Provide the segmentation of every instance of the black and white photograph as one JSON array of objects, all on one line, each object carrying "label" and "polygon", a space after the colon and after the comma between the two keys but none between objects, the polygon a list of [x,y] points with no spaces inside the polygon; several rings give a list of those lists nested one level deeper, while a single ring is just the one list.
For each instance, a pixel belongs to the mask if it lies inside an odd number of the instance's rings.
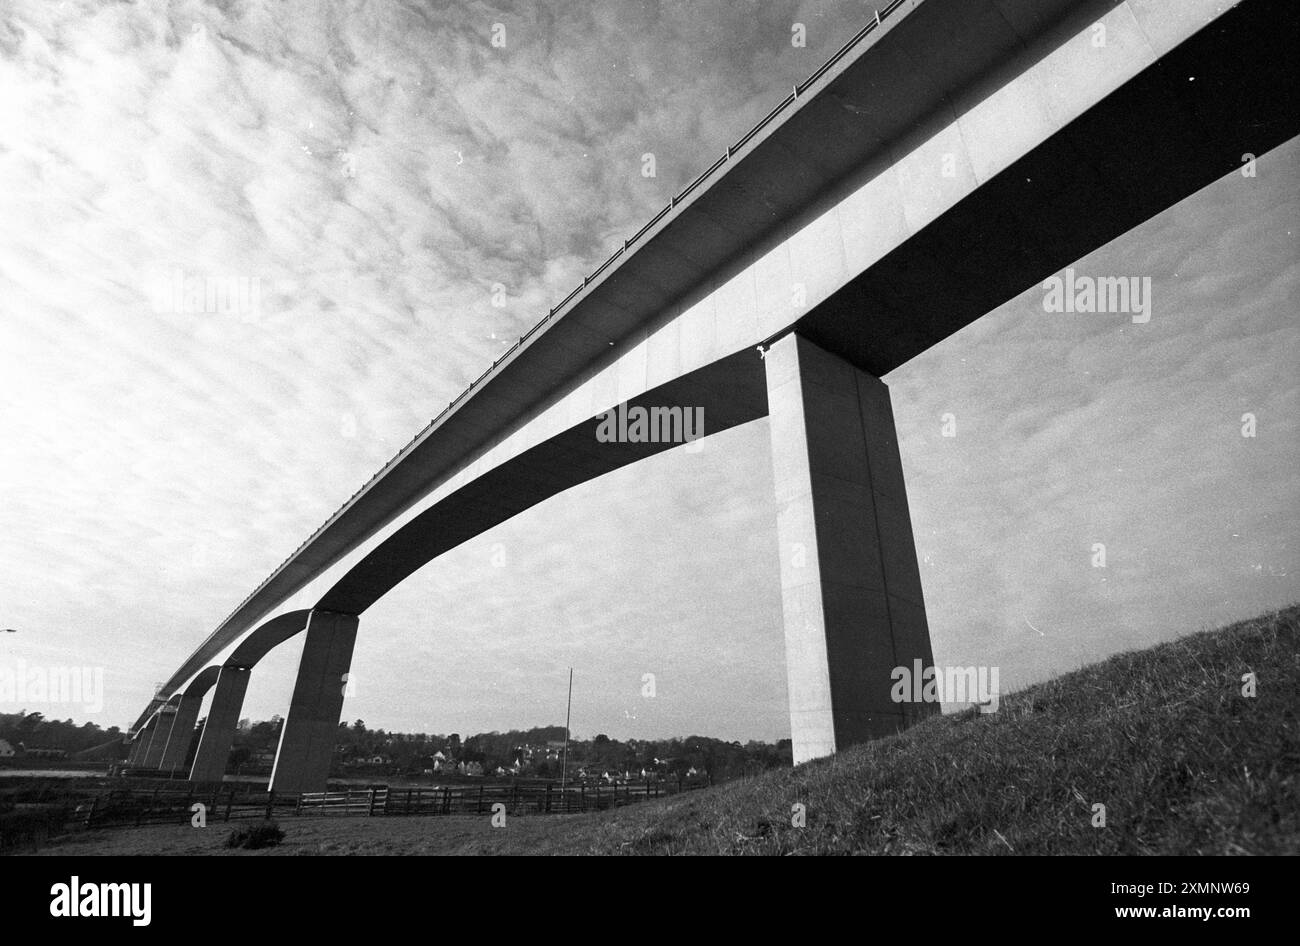
[{"label": "black and white photograph", "polygon": [[[19,914],[165,932],[177,856],[213,883],[269,874],[264,857],[298,856],[303,876],[361,885],[371,869],[337,856],[912,856],[868,888],[886,899],[956,876],[941,856],[998,857],[1032,891],[1059,865],[1092,877],[1055,893],[1069,917],[1148,929],[1167,918],[1238,936],[1263,917],[1247,868],[1300,852],[1300,6],[1271,0],[0,0],[0,874]],[[989,902],[1013,895],[981,867]]]}]

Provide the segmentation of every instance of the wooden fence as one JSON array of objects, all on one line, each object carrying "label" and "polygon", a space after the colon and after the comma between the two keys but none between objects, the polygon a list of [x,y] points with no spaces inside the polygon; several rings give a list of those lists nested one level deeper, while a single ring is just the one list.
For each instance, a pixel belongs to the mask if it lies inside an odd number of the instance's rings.
[{"label": "wooden fence", "polygon": [[190,823],[197,815],[195,806],[201,803],[206,822],[293,817],[372,817],[494,814],[500,804],[511,815],[575,813],[609,809],[704,787],[704,780],[677,782],[658,781],[568,785],[563,789],[556,783],[486,783],[433,787],[392,788],[383,784],[367,788],[296,794],[269,792],[245,786],[229,785],[202,787],[109,790],[81,804],[65,807],[65,824],[80,828]]}]

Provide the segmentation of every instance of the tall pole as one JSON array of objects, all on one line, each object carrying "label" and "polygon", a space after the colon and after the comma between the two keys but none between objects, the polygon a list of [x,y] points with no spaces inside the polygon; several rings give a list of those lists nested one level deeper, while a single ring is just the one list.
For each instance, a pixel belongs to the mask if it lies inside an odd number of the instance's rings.
[{"label": "tall pole", "polygon": [[568,698],[566,708],[566,718],[565,735],[562,762],[562,774],[561,797],[563,798],[567,780],[567,750],[569,738],[571,714],[572,682],[573,678],[573,669],[570,668],[568,691]]}]

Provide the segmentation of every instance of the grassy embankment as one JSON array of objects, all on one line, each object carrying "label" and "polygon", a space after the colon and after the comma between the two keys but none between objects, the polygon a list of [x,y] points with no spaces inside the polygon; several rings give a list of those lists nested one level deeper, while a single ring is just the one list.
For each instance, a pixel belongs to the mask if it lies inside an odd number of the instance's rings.
[{"label": "grassy embankment", "polygon": [[[1278,612],[1138,652],[1126,653],[1003,698],[997,713],[935,717],[892,739],[850,749],[833,758],[669,799],[589,815],[511,817],[504,828],[492,828],[487,817],[283,820],[285,843],[257,854],[522,854],[831,854],[1161,853],[1300,854],[1300,605]],[[173,827],[91,832],[45,848],[50,853],[230,853],[222,846],[232,827],[216,823],[203,830]],[[1257,674],[1257,697],[1242,696],[1242,676]],[[794,805],[806,805],[806,827],[791,825]],[[1106,827],[1093,827],[1095,803],[1105,805]]]}]

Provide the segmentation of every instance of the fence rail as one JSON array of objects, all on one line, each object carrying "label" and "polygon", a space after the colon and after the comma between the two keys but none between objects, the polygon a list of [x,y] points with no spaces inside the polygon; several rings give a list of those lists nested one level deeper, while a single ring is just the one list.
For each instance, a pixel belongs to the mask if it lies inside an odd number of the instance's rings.
[{"label": "fence rail", "polygon": [[206,822],[303,817],[387,817],[457,815],[492,815],[500,804],[510,815],[544,815],[606,810],[704,787],[708,782],[701,780],[649,781],[560,785],[555,783],[488,783],[424,787],[391,787],[386,785],[313,793],[266,792],[244,786],[176,787],[161,786],[155,789],[111,789],[75,805],[71,801],[62,806],[61,820],[66,829],[189,823],[197,815],[199,803]]}]

